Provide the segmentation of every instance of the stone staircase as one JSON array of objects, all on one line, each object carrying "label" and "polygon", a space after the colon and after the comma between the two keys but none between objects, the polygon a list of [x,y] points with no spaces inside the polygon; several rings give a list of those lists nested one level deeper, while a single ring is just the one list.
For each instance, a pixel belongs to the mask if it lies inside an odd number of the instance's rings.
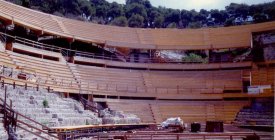
[{"label": "stone staircase", "polygon": [[[47,90],[41,89],[37,92],[35,88],[29,88],[26,90],[22,87],[16,87],[14,90],[12,86],[7,86],[7,101],[12,101],[12,108],[16,111],[23,115],[28,117],[48,127],[61,126],[71,126],[80,125],[97,124],[101,124],[102,122],[101,118],[98,118],[95,113],[88,110],[84,110],[83,106],[78,101],[68,98],[61,98],[58,94],[54,93],[48,93]],[[18,128],[16,132],[18,139],[22,140],[41,139],[31,134],[25,130],[21,129],[17,127]],[[22,121],[28,124],[36,127],[42,129],[40,125],[34,124],[30,121],[18,115],[18,120]],[[22,124],[22,127],[26,128],[30,131],[34,132],[42,136],[49,137],[45,134],[39,134],[42,132],[37,131]],[[0,96],[4,98],[4,90],[2,87],[0,90]]]},{"label": "stone staircase", "polygon": [[273,99],[258,99],[255,101],[253,101],[252,105],[247,107],[242,108],[238,114],[237,115],[234,123],[243,126],[260,126],[273,127],[274,129],[274,103]]},{"label": "stone staircase", "polygon": [[3,140],[8,140],[8,136],[7,132],[4,127],[3,120],[3,114],[0,114],[0,139]]}]

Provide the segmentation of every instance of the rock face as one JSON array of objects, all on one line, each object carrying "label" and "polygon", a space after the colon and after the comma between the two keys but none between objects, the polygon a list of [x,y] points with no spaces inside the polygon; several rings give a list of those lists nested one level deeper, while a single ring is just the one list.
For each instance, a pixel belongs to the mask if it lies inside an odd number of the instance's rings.
[{"label": "rock face", "polygon": [[102,117],[102,123],[105,124],[137,124],[141,122],[141,119],[136,116],[137,115],[130,114],[126,114],[122,111],[117,111],[111,110],[108,108],[105,109],[100,111],[100,117]]}]

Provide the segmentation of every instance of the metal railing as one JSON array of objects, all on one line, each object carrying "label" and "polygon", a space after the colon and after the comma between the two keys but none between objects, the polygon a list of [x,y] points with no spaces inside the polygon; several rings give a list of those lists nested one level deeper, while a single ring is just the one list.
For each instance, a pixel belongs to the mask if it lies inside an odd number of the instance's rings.
[{"label": "metal railing", "polygon": [[[194,93],[198,93],[199,89],[201,91],[207,91],[207,93],[215,93],[214,91],[218,88],[201,88],[197,87],[195,88],[191,87],[187,87],[183,85],[175,85],[174,87],[170,87],[144,86],[139,86],[135,84],[129,84],[125,83],[119,84],[115,83],[104,83],[88,81],[83,81],[79,80],[77,84],[77,81],[72,81],[60,78],[60,79],[56,78],[46,77],[40,77],[34,74],[30,73],[24,73],[26,74],[26,78],[25,82],[30,82],[28,83],[34,84],[38,86],[43,85],[49,87],[53,86],[57,86],[67,88],[79,88],[79,93],[84,94],[88,94],[92,92],[104,91],[107,92],[112,92],[114,91],[122,93],[152,93],[150,94],[155,96],[158,94],[169,94],[173,93],[175,94]],[[0,76],[14,79],[18,79],[18,74],[20,74],[22,70],[15,70],[12,68],[0,65]],[[240,89],[240,87],[228,86],[224,86],[219,88],[220,89]],[[29,75],[34,75],[34,78],[32,79]]]},{"label": "metal railing", "polygon": [[[50,128],[28,117],[12,109],[12,102],[10,99],[10,105],[7,104],[7,86],[4,86],[4,99],[0,98],[0,101],[1,113],[5,114],[4,115],[4,126],[10,136],[10,131],[16,132],[17,128],[16,130],[17,127],[22,129],[40,138],[45,139],[47,140],[48,138],[44,136],[40,135],[36,132],[32,131],[34,130],[47,135],[48,136],[52,138],[59,139],[58,137],[54,135],[49,133]],[[18,117],[25,119],[28,122],[18,119]],[[1,87],[3,88],[4,83]],[[40,127],[42,128],[39,128]],[[13,129],[10,129],[11,128]],[[28,128],[30,129],[27,129]]]},{"label": "metal railing", "polygon": [[[165,59],[160,56],[148,57],[142,57],[142,59],[139,59],[139,56],[121,56],[121,54],[119,58],[116,54],[109,55],[102,53],[93,53],[75,50],[59,47],[54,45],[50,45],[42,43],[28,39],[16,36],[12,36],[8,34],[1,32],[0,31],[0,35],[4,37],[9,37],[14,39],[14,41],[31,47],[48,51],[61,53],[64,56],[68,56],[68,54],[76,54],[73,56],[79,57],[83,57],[96,59],[107,60],[124,62],[139,63],[174,63],[178,64],[193,63],[206,63],[231,62],[235,62],[234,58],[229,58],[225,60],[220,60],[218,59],[214,60],[205,58],[205,61],[197,60],[190,61],[182,60]],[[248,61],[252,59],[248,58],[248,59],[249,60],[245,59],[239,60],[242,61]]]}]

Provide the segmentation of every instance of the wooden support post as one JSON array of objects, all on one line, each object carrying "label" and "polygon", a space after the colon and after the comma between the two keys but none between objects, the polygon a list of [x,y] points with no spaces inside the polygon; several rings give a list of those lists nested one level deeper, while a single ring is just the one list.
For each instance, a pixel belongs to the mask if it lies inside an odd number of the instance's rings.
[{"label": "wooden support post", "polygon": [[176,138],[177,140],[181,140],[178,138],[180,138],[178,134],[177,133]]},{"label": "wooden support post", "polygon": [[25,90],[27,90],[27,83],[25,83]]},{"label": "wooden support post", "polygon": [[39,90],[39,86],[38,83],[36,89],[37,87],[37,92]]},{"label": "wooden support post", "polygon": [[15,89],[15,82],[13,82],[13,89]]},{"label": "wooden support post", "polygon": [[231,134],[230,136],[230,140],[233,140],[233,138]]},{"label": "wooden support post", "polygon": [[49,85],[47,89],[48,91],[49,92],[50,92],[50,88]]}]

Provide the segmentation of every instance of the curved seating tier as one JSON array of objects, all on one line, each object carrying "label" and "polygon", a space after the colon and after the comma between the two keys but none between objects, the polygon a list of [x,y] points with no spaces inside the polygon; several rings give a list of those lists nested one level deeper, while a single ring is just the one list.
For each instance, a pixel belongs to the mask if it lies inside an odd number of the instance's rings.
[{"label": "curved seating tier", "polygon": [[252,78],[251,76],[252,80],[252,85],[271,85],[272,87],[272,89],[274,89],[275,73],[275,68],[271,68],[273,67],[269,68],[259,68],[258,70],[254,70],[250,73],[252,73]]},{"label": "curved seating tier", "polygon": [[8,51],[6,52],[9,56],[14,62],[16,66],[18,66],[23,69],[30,72],[30,73],[35,75],[37,79],[36,78],[36,82],[43,84],[49,85],[52,89],[61,87],[62,86],[70,87],[70,89],[77,89],[78,91],[78,84],[69,68],[66,63],[58,61],[54,61],[48,60],[43,59],[25,55]]},{"label": "curved seating tier", "polygon": [[180,101],[182,102],[176,101],[123,101],[121,100],[117,102],[108,101],[107,103],[109,108],[114,109],[120,110],[131,113],[135,114],[141,118],[143,122],[153,122],[160,123],[168,118],[173,117],[181,117],[182,120],[187,123],[198,122],[203,122],[216,120],[220,120],[226,123],[230,123],[234,121],[236,116],[240,109],[244,107],[249,105],[251,103],[248,101]]},{"label": "curved seating tier", "polygon": [[229,48],[244,47],[249,47],[251,44],[251,33],[253,32],[270,30],[275,29],[275,25],[274,22],[270,22],[251,25],[247,25],[232,27],[213,28],[205,29],[148,29],[130,28],[101,25],[85,22],[68,19],[44,13],[29,9],[1,0],[0,3],[0,19],[7,21],[11,21],[12,23],[32,29],[59,36],[76,39],[87,42],[91,42],[113,47],[137,48],[148,49],[166,49],[193,50]]},{"label": "curved seating tier", "polygon": [[[80,65],[68,63],[60,56],[60,61],[55,61],[43,59],[9,51],[2,51],[0,54],[0,60],[1,64],[10,66],[30,72],[36,76],[36,83],[31,83],[34,85],[41,84],[54,90],[55,91],[73,93],[77,93],[110,96],[116,96],[113,98],[118,98],[123,96],[132,97],[147,97],[161,99],[222,99],[225,97],[246,97],[245,94],[239,95],[241,94],[232,95],[236,93],[242,93],[243,87],[243,77],[250,77],[250,70],[215,70],[181,71],[162,71],[158,70],[154,71],[144,70],[119,69]],[[266,74],[259,74],[259,77],[266,78],[263,80],[257,78],[257,72],[258,70],[252,71],[253,84],[256,84],[255,80],[267,81],[269,83],[257,83],[260,84],[271,84],[273,88],[274,74],[274,69],[272,68],[266,70],[259,69],[258,73],[262,73],[263,70]],[[231,94],[222,94],[220,93],[233,93]]]}]

